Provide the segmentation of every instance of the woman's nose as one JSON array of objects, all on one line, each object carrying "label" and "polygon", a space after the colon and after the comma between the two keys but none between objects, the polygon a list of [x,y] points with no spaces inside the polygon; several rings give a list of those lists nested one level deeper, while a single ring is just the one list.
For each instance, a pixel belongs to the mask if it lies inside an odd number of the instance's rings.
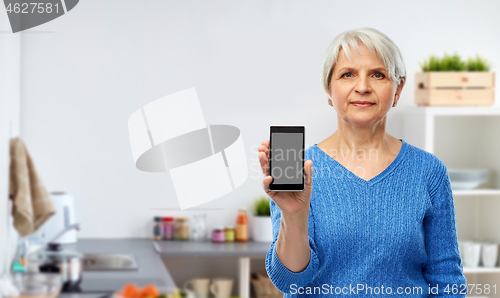
[{"label": "woman's nose", "polygon": [[358,81],[356,87],[356,91],[360,93],[360,94],[369,93],[371,90],[371,88],[369,84],[369,80],[367,78],[361,77]]}]

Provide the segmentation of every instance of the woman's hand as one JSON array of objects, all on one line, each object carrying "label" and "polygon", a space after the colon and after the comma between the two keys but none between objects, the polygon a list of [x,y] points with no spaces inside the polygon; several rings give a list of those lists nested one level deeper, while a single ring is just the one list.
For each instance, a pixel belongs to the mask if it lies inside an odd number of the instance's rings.
[{"label": "woman's hand", "polygon": [[269,185],[273,180],[272,176],[269,175],[269,141],[265,140],[258,148],[259,154],[259,158],[264,175],[266,176],[263,180],[263,187],[266,192],[278,206],[283,213],[291,215],[304,211],[308,214],[311,194],[312,190],[312,160],[308,160],[304,162],[305,178],[305,187],[304,191],[300,191],[278,192],[269,190]]}]

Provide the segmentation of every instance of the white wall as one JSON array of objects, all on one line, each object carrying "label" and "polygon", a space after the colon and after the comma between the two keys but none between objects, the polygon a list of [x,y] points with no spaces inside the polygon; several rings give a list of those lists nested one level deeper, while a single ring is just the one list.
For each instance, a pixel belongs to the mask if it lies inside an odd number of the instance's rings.
[{"label": "white wall", "polygon": [[5,272],[7,264],[9,263],[14,252],[15,246],[17,242],[17,234],[14,230],[11,223],[8,195],[9,171],[10,162],[9,155],[9,139],[19,134],[20,100],[20,74],[21,36],[9,32],[10,28],[6,13],[0,11],[0,116],[0,222],[0,274]]},{"label": "white wall", "polygon": [[[500,61],[500,17],[500,1],[296,1],[96,1],[81,1],[69,14],[22,34],[22,114],[21,133],[49,190],[66,190],[77,196],[77,214],[82,224],[81,237],[146,237],[150,235],[151,208],[177,208],[174,189],[167,174],[145,173],[135,169],[128,139],[127,118],[141,106],[162,96],[194,86],[198,92],[207,124],[231,124],[241,129],[250,165],[250,179],[236,191],[202,206],[208,208],[225,208],[218,211],[209,211],[209,225],[234,223],[237,206],[249,206],[256,196],[263,194],[256,148],[268,135],[269,125],[303,124],[307,126],[306,146],[318,143],[336,131],[336,113],[328,105],[318,83],[319,65],[326,47],[337,34],[348,29],[369,26],[385,32],[402,50],[407,67],[408,80],[399,105],[413,105],[413,89],[414,73],[419,70],[418,62],[430,55],[457,52],[463,56],[480,54],[497,65]],[[389,113],[388,132],[397,137],[401,137],[396,109]],[[163,212],[178,216],[182,212]]]}]

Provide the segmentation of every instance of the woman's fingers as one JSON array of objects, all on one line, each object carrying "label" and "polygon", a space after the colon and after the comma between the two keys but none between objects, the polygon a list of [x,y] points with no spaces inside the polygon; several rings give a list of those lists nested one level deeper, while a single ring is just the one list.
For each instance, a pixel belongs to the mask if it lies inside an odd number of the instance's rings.
[{"label": "woman's fingers", "polygon": [[264,175],[268,176],[269,174],[269,160],[268,162],[269,156],[269,141],[266,140],[261,143],[263,144],[258,147],[259,160],[261,164],[262,172],[263,170]]},{"label": "woman's fingers", "polygon": [[259,144],[259,148],[258,146],[259,151],[265,151],[269,150],[269,141],[265,140],[265,142],[264,140],[260,146]]},{"label": "woman's fingers", "polygon": [[276,193],[269,190],[269,186],[272,181],[273,180],[271,176],[267,176],[263,179],[262,186],[263,188],[267,194],[271,197],[272,197],[271,193]]},{"label": "woman's fingers", "polygon": [[307,187],[312,187],[313,167],[312,169],[313,162],[311,161],[313,160],[307,160],[304,164],[305,171],[306,173],[305,182]]},{"label": "woman's fingers", "polygon": [[[265,140],[258,148],[258,155],[262,170],[265,176],[265,177],[262,181],[262,186],[266,193],[272,198],[281,201],[285,197],[292,197],[299,194],[297,193],[294,194],[290,193],[282,193],[275,197],[277,192],[269,190],[269,186],[273,179],[269,174],[269,141]],[[304,164],[306,191],[301,195],[308,195],[309,192],[309,197],[312,189],[312,179],[313,173],[312,168],[313,164],[312,160],[307,160]]]},{"label": "woman's fingers", "polygon": [[258,147],[258,151],[261,152],[265,152],[263,153],[268,154],[269,152],[269,151],[268,147],[264,146],[265,145],[261,145]]},{"label": "woman's fingers", "polygon": [[263,173],[267,176],[269,175],[269,163],[266,154],[262,152],[259,152],[259,159]]}]

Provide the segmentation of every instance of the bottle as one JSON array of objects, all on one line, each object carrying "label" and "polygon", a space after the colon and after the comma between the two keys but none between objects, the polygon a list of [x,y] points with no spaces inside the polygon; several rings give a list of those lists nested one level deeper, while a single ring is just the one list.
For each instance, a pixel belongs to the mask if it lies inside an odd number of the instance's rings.
[{"label": "bottle", "polygon": [[15,272],[25,272],[26,270],[25,255],[26,257],[26,248],[27,242],[26,238],[19,238],[18,241],[16,252],[15,254],[16,256],[12,264],[12,271]]},{"label": "bottle", "polygon": [[154,220],[155,224],[153,230],[153,236],[154,240],[161,240],[162,238],[162,218],[160,217],[154,217]]},{"label": "bottle", "polygon": [[245,207],[242,207],[238,209],[238,213],[236,223],[236,225],[235,240],[241,242],[247,242],[248,240],[248,219],[246,209]]},{"label": "bottle", "polygon": [[174,218],[172,217],[163,217],[162,221],[163,227],[163,239],[166,240],[171,240],[173,239],[174,229]]},{"label": "bottle", "polygon": [[225,237],[224,230],[222,226],[218,226],[213,230],[212,235],[212,241],[215,242],[225,242]]},{"label": "bottle", "polygon": [[234,242],[235,238],[235,230],[233,226],[229,226],[224,229],[225,236],[225,241],[228,242]]},{"label": "bottle", "polygon": [[175,220],[174,235],[174,239],[177,240],[189,240],[189,229],[188,218],[186,217],[177,217]]}]

